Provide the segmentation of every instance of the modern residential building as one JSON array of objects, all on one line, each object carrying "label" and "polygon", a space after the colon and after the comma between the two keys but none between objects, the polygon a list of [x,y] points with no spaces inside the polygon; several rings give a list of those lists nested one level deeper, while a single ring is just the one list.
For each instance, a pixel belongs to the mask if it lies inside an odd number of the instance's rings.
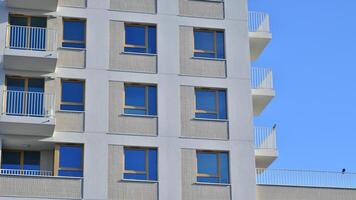
[{"label": "modern residential building", "polygon": [[[304,187],[295,189],[287,186],[339,187],[342,185],[305,185],[301,182],[277,182],[281,172],[272,172],[265,169],[279,156],[276,146],[276,128],[254,127],[252,118],[261,114],[275,94],[271,69],[251,67],[251,62],[257,59],[271,39],[268,14],[248,11],[247,0],[25,0],[0,0],[0,199],[74,199],[97,200],[115,199],[134,200],[272,200],[287,199],[282,194],[309,194],[308,200],[323,192]],[[346,198],[354,195],[351,181],[347,190],[341,190]],[[336,193],[329,188],[326,199]]]}]

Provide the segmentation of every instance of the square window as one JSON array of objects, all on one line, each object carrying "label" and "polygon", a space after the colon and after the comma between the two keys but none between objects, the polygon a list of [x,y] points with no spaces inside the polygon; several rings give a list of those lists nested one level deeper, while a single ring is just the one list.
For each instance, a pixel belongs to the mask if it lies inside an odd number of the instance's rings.
[{"label": "square window", "polygon": [[148,85],[125,84],[125,105],[124,112],[125,114],[144,115],[157,115],[157,90],[156,86]]},{"label": "square window", "polygon": [[[40,153],[39,151],[35,151],[9,150],[4,150],[2,153],[2,161],[1,168],[4,169],[26,170],[31,170],[31,172],[28,172],[31,175],[36,175],[35,171],[39,171],[40,169]],[[28,175],[25,173],[28,173],[24,170],[23,175]],[[16,174],[18,173],[16,172],[12,172]]]},{"label": "square window", "polygon": [[124,151],[124,179],[145,180],[157,180],[157,150],[155,149],[143,148],[125,148]]},{"label": "square window", "polygon": [[85,90],[84,85],[84,81],[76,80],[64,80],[64,78],[61,82],[61,103],[60,108],[61,110],[74,111],[84,111],[84,92]]},{"label": "square window", "polygon": [[197,181],[199,182],[216,183],[229,183],[229,166],[228,153],[226,152],[216,152],[202,151],[198,151],[197,154]]},{"label": "square window", "polygon": [[124,50],[125,52],[142,53],[146,53],[155,54],[156,52],[156,26],[147,25],[125,24],[125,45]]},{"label": "square window", "polygon": [[194,32],[194,57],[212,58],[216,58],[223,59],[225,58],[224,33],[223,31],[212,30],[200,29],[195,29]]},{"label": "square window", "polygon": [[63,47],[78,48],[85,48],[86,28],[86,22],[85,20],[77,19],[63,19],[63,40],[62,45]]},{"label": "square window", "polygon": [[196,118],[211,119],[227,119],[227,115],[226,96],[226,92],[225,90],[205,89],[201,89],[197,88],[195,91],[196,101],[196,107],[195,116]]},{"label": "square window", "polygon": [[2,155],[1,168],[4,169],[20,169],[22,168],[20,162],[21,164],[21,152],[19,151],[4,151],[6,150],[2,151]]},{"label": "square window", "polygon": [[83,177],[83,147],[80,145],[56,145],[56,150],[58,153],[58,175],[61,176]]},{"label": "square window", "polygon": [[26,170],[40,170],[40,152],[36,151],[25,151],[24,154],[24,162],[23,169]]}]

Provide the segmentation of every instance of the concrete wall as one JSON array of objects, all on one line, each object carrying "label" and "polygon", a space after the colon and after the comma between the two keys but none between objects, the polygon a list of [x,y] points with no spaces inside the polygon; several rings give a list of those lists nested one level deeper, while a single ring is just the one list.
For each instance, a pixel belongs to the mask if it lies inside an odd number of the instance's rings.
[{"label": "concrete wall", "polygon": [[226,121],[195,119],[195,87],[191,86],[181,86],[181,126],[181,135],[184,137],[199,138],[216,139],[220,139],[225,140],[229,139],[228,128],[228,122]]},{"label": "concrete wall", "polygon": [[180,26],[180,73],[184,75],[200,76],[213,77],[219,77],[221,78],[226,77],[226,61],[217,59],[209,59],[195,58],[193,57],[194,45],[194,34],[193,27]]},{"label": "concrete wall", "polygon": [[80,179],[59,178],[49,177],[41,177],[19,176],[6,176],[2,175],[0,178],[0,185],[1,183],[0,191],[0,196],[24,197],[43,198],[49,198],[72,199],[81,199],[82,195],[82,180]]},{"label": "concrete wall", "polygon": [[63,7],[72,7],[85,8],[86,6],[86,1],[88,0],[59,0],[58,2],[58,6]]},{"label": "concrete wall", "polygon": [[223,0],[219,1],[215,1],[191,0],[179,0],[179,11],[180,15],[185,16],[202,17],[207,18],[224,19],[224,5]]},{"label": "concrete wall", "polygon": [[141,55],[136,54],[124,53],[125,36],[124,38],[125,22],[114,21],[110,21],[110,69],[115,70],[123,71],[138,72],[153,73],[157,73],[157,56],[150,54],[139,54]]},{"label": "concrete wall", "polygon": [[229,185],[216,185],[200,184],[196,183],[197,163],[196,154],[196,150],[190,149],[182,149],[182,196],[183,194],[182,200],[231,200],[231,189]]},{"label": "concrete wall", "polygon": [[109,133],[119,134],[140,135],[157,136],[158,132],[158,117],[134,116],[130,116],[124,115],[124,82],[116,82],[110,81],[109,86]]},{"label": "concrete wall", "polygon": [[257,200],[355,200],[356,194],[356,190],[343,189],[323,188],[303,187],[271,186],[257,185]]},{"label": "concrete wall", "polygon": [[133,0],[129,1],[125,0],[110,0],[110,9],[113,10],[125,11],[132,12],[151,13],[156,13],[157,5],[156,0]]},{"label": "concrete wall", "polygon": [[122,146],[109,145],[109,160],[108,167],[109,165],[108,199],[113,200],[121,199],[136,200],[158,200],[158,183],[152,182],[142,182],[126,181],[122,180],[123,175],[124,163],[124,150]]}]

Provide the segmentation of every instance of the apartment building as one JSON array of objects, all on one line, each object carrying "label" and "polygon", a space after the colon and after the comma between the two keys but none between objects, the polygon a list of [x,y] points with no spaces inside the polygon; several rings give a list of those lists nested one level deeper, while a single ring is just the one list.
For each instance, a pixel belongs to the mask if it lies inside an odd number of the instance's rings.
[{"label": "apartment building", "polygon": [[247,0],[20,0],[1,0],[0,5],[0,110],[0,199],[77,199],[178,200],[250,200],[261,199],[261,189],[256,186],[256,167],[258,178],[278,156],[276,145],[276,128],[254,127],[253,118],[261,113],[274,96],[272,69],[251,67],[251,62],[257,59],[271,39],[268,14],[248,11]]}]

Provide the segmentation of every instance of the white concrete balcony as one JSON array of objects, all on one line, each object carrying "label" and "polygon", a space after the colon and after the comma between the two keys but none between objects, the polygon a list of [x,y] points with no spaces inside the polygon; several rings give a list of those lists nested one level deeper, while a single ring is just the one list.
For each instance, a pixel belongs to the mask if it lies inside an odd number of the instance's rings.
[{"label": "white concrete balcony", "polygon": [[2,169],[0,169],[0,197],[36,198],[61,199],[82,199],[83,197],[82,190],[83,192],[83,179],[74,177],[58,177],[52,175],[52,171],[30,170]]},{"label": "white concrete balcony", "polygon": [[255,12],[249,12],[248,19],[249,36],[250,46],[250,50],[251,60],[253,61],[257,59],[263,51],[264,49],[272,38],[272,35],[270,31],[270,25],[269,16],[267,13]]},{"label": "white concrete balcony", "polygon": [[300,170],[278,169],[274,169],[256,168],[256,183],[260,185],[288,186],[312,187],[321,188],[331,188],[356,189],[356,173],[342,172],[319,171],[305,170]]},{"label": "white concrete balcony", "polygon": [[269,103],[275,95],[275,91],[273,85],[273,74],[271,69],[263,68],[253,68],[255,67],[251,68],[251,86],[252,90],[253,106],[253,111],[255,116],[257,116],[261,114],[261,113]]},{"label": "white concrete balcony", "polygon": [[7,6],[11,8],[24,9],[30,9],[48,11],[56,11],[58,6],[58,0],[6,0]]},{"label": "white concrete balcony", "polygon": [[54,115],[54,106],[55,98],[53,94],[37,92],[17,91],[4,90],[1,92],[0,103],[0,134],[11,135],[20,135],[43,136],[52,136],[54,131],[55,122]]},{"label": "white concrete balcony", "polygon": [[51,29],[38,27],[18,26],[12,25],[8,25],[6,32],[6,44],[4,54],[4,68],[8,70],[22,70],[26,71],[47,72],[54,72],[56,67],[57,59],[56,31]]},{"label": "white concrete balcony", "polygon": [[255,140],[255,149],[256,167],[259,168],[266,168],[278,157],[278,153],[276,139],[276,125],[271,128],[269,127],[256,127],[254,128]]}]

